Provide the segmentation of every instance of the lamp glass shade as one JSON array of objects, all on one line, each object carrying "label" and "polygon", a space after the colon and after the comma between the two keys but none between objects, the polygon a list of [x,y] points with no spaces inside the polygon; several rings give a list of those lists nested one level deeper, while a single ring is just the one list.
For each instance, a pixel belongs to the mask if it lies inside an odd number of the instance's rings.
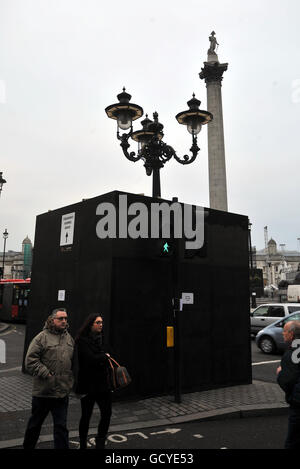
[{"label": "lamp glass shade", "polygon": [[123,130],[127,130],[131,127],[132,123],[132,118],[131,113],[125,110],[118,112],[117,123],[119,128]]},{"label": "lamp glass shade", "polygon": [[142,139],[138,141],[138,152],[140,152],[148,141],[146,139]]},{"label": "lamp glass shade", "polygon": [[195,117],[191,117],[187,122],[187,129],[190,134],[194,134],[195,135],[199,134],[202,128],[202,125],[199,118]]}]

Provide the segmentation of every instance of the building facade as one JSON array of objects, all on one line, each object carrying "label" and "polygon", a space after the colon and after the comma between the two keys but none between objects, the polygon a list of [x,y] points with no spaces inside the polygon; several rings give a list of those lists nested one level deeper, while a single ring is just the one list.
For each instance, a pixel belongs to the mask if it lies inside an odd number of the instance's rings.
[{"label": "building facade", "polygon": [[281,280],[288,280],[292,272],[296,272],[298,270],[300,263],[300,252],[296,251],[291,251],[282,249],[278,252],[276,241],[271,238],[268,242],[267,249],[256,251],[256,264],[258,269],[262,269],[263,271],[264,284],[277,286]]},{"label": "building facade", "polygon": [[18,279],[27,278],[31,276],[32,255],[33,249],[32,243],[28,236],[22,241],[22,249],[20,252],[9,250],[6,253],[0,252],[0,263],[3,268],[3,257],[4,259],[4,266],[3,279]]}]

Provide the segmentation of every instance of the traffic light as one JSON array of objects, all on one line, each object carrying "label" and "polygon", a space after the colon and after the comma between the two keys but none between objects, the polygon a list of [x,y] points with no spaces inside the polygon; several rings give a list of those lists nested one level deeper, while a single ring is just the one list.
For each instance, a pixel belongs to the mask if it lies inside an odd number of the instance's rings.
[{"label": "traffic light", "polygon": [[159,224],[160,222],[159,229],[159,237],[156,242],[156,256],[161,257],[173,257],[176,252],[176,241],[174,233],[174,216],[169,215],[171,216],[160,219]]},{"label": "traffic light", "polygon": [[159,239],[157,242],[157,255],[160,257],[172,257],[175,253],[175,245],[174,240],[170,239]]}]

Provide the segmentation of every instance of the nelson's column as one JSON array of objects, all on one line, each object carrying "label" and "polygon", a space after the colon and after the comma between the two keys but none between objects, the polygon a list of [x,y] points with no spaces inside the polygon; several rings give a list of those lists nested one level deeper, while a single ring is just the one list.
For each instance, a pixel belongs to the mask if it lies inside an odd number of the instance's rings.
[{"label": "nelson's column", "polygon": [[210,42],[210,47],[208,51],[208,58],[200,72],[200,79],[205,79],[207,90],[207,108],[213,115],[213,120],[208,127],[208,148],[209,170],[209,180],[210,208],[224,211],[228,211],[225,154],[223,119],[222,102],[221,83],[223,79],[223,73],[229,68],[227,63],[221,64],[216,53],[216,49],[218,45],[214,30],[209,38]]}]

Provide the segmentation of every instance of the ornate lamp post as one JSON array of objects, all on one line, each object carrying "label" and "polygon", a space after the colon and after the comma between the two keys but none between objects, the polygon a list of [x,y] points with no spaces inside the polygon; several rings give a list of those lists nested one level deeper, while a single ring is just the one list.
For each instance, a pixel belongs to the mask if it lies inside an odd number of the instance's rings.
[{"label": "ornate lamp post", "polygon": [[6,228],[3,234],[4,244],[3,254],[2,265],[2,278],[4,278],[4,274],[5,260],[6,243],[6,241],[8,237],[9,233],[8,234],[7,230]]},{"label": "ornate lamp post", "polygon": [[[190,149],[192,155],[184,155],[182,158],[178,157],[174,149],[169,145],[163,142],[163,125],[158,120],[158,112],[153,113],[153,121],[149,119],[147,114],[145,119],[141,122],[142,126],[141,130],[133,131],[132,122],[137,119],[143,116],[143,109],[138,105],[130,103],[131,97],[124,89],[117,97],[120,102],[109,106],[105,109],[106,113],[109,118],[117,120],[117,138],[121,141],[120,145],[126,158],[131,161],[136,162],[143,159],[147,176],[153,175],[153,197],[161,197],[160,176],[160,169],[163,168],[165,163],[174,157],[177,162],[184,165],[192,163],[196,158],[200,150],[197,144],[197,135],[201,130],[202,126],[210,122],[214,118],[210,112],[199,109],[201,102],[195,98],[194,93],[192,99],[188,103],[189,109],[176,115],[177,122],[187,126],[188,131],[192,136],[192,145]],[[129,152],[130,143],[128,142],[130,138],[138,143],[138,152]],[[120,130],[129,130],[129,132],[120,134]]]},{"label": "ornate lamp post", "polygon": [[2,176],[2,174],[4,173],[0,172],[0,196],[1,198],[2,187],[3,189],[3,184],[7,183],[6,182],[5,178],[4,180]]}]

